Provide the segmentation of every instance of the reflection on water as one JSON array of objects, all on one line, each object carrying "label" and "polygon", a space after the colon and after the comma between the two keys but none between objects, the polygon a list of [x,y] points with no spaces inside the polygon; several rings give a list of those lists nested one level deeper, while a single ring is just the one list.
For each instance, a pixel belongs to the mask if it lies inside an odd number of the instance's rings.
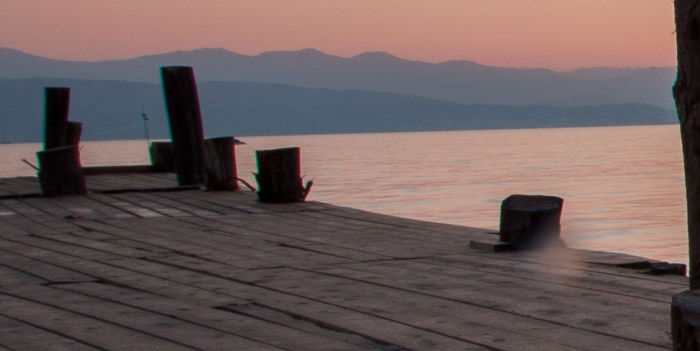
[{"label": "reflection on water", "polygon": [[[684,187],[678,126],[631,127],[472,131],[265,137],[241,137],[248,144],[237,146],[239,176],[253,183],[254,150],[299,145],[302,149],[302,168],[306,178],[314,178],[314,186],[309,199],[394,215],[439,222],[497,229],[500,201],[511,193],[558,195],[566,199],[563,217],[563,234],[569,246],[621,252],[677,262],[687,262]],[[148,162],[145,140],[84,143],[82,156],[84,165],[111,164],[139,164]],[[21,162],[21,158],[35,159],[33,152],[40,148],[38,144],[2,145],[6,166],[0,172],[2,176],[34,174],[32,170]]]}]

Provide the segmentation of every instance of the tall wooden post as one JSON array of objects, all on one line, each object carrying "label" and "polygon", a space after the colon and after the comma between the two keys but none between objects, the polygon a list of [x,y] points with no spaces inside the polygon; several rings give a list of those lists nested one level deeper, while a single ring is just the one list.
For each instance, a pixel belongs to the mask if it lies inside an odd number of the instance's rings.
[{"label": "tall wooden post", "polygon": [[173,146],[173,156],[179,185],[196,185],[205,183],[205,170],[203,150],[203,129],[198,94],[194,74],[192,67],[181,66],[161,67],[161,72]]},{"label": "tall wooden post", "polygon": [[45,111],[44,115],[45,119],[44,128],[44,150],[59,147],[67,146],[69,109],[70,93],[70,88],[60,87],[45,87]]},{"label": "tall wooden post", "polygon": [[700,350],[700,266],[700,0],[675,0],[675,10],[678,68],[678,75],[673,91],[679,117],[685,169],[689,251],[690,290],[673,296],[671,314],[674,350],[679,351]]},{"label": "tall wooden post", "polygon": [[676,0],[676,30],[678,53],[678,75],[673,91],[679,117],[685,168],[689,249],[690,290],[700,289],[700,0]]},{"label": "tall wooden post", "polygon": [[82,130],[82,123],[68,121],[69,113],[70,89],[66,88],[46,87],[45,92],[45,111],[44,116],[45,120],[44,133],[44,150],[37,153],[39,164],[39,177],[42,196],[86,195],[85,181],[80,160],[78,145]]}]

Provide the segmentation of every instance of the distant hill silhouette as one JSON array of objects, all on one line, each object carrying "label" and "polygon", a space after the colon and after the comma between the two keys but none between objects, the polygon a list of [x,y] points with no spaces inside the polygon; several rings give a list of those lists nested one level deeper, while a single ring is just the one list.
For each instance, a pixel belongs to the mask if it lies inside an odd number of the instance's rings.
[{"label": "distant hill silhouette", "polygon": [[[199,83],[200,99],[207,136],[371,132],[550,127],[657,124],[677,123],[673,110],[647,104],[622,104],[587,106],[544,106],[468,105],[421,97],[361,90],[340,90],[304,88],[290,85],[247,82],[209,82]],[[71,86],[70,120],[84,122],[84,140],[143,138],[143,122],[140,117],[141,105],[150,117],[149,128],[153,138],[163,138],[168,136],[164,104],[160,84],[151,83],[46,78],[0,79],[0,105],[2,109],[3,127],[0,131],[0,141],[20,142],[39,141],[42,136],[43,108],[43,87],[48,86]],[[362,60],[372,60],[375,55],[365,55]]]},{"label": "distant hill silhouette", "polygon": [[670,91],[677,70],[673,67],[659,68],[590,68],[566,72],[559,72],[543,69],[519,69],[487,66],[468,61],[450,61],[436,64],[402,59],[383,52],[370,52],[347,58],[328,55],[313,49],[269,52],[254,56],[243,55],[221,49],[203,49],[146,56],[125,60],[94,62],[75,62],[55,60],[30,55],[16,50],[0,48],[0,77],[13,78],[49,77],[100,80],[119,80],[152,83],[159,82],[158,67],[166,65],[189,65],[194,67],[199,82],[216,81],[245,81],[294,85],[309,88],[376,91],[425,97],[465,104],[573,106],[636,103],[650,104],[672,109],[674,105]]}]

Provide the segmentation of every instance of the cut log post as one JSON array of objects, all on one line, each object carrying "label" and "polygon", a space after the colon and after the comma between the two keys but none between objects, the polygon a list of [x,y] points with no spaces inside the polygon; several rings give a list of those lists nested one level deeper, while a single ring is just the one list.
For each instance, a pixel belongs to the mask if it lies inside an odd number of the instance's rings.
[{"label": "cut log post", "polygon": [[700,0],[675,0],[675,7],[678,68],[678,75],[673,91],[679,117],[684,158],[686,187],[689,252],[690,289],[700,289],[700,111],[697,107],[700,103]]},{"label": "cut log post", "polygon": [[173,144],[170,142],[152,142],[149,148],[149,152],[151,160],[152,171],[157,172],[174,172],[175,170],[174,160],[173,153]]},{"label": "cut log post", "polygon": [[305,190],[302,184],[300,161],[300,149],[296,147],[291,148],[286,148],[270,150],[262,150],[256,151],[258,170],[256,177],[258,184],[258,199],[262,202],[273,203],[300,202],[304,201]]},{"label": "cut log post", "polygon": [[66,146],[79,146],[80,140],[82,134],[82,130],[83,124],[79,122],[70,122],[70,120],[67,124],[66,142]]},{"label": "cut log post", "polygon": [[684,160],[686,191],[689,253],[689,291],[675,295],[672,300],[671,314],[673,345],[675,351],[700,350],[700,271],[700,111],[698,107],[700,103],[700,0],[675,0],[675,12],[678,68],[677,79],[673,89],[673,93],[679,118]]},{"label": "cut log post", "polygon": [[45,109],[44,114],[45,118],[44,129],[44,150],[48,150],[54,148],[67,146],[69,108],[70,92],[70,88],[58,87],[45,87]]},{"label": "cut log post", "polygon": [[235,191],[239,190],[235,154],[235,141],[234,137],[221,137],[217,138],[209,138],[204,141],[204,147],[206,174],[206,189],[210,191],[220,190],[231,191]]},{"label": "cut log post", "polygon": [[42,196],[86,195],[86,187],[83,173],[80,161],[78,148],[75,146],[65,146],[38,152],[37,156],[39,164],[39,177]]},{"label": "cut log post", "polygon": [[563,199],[555,196],[531,195],[510,195],[501,203],[500,234],[500,241],[515,245],[518,249],[525,248],[541,247],[553,244],[561,244],[560,238],[560,220],[563,203]]},{"label": "cut log post", "polygon": [[174,66],[161,68],[162,79],[173,145],[173,152],[175,169],[179,185],[190,185],[205,184],[205,170],[203,150],[203,128],[197,88],[192,67]]}]

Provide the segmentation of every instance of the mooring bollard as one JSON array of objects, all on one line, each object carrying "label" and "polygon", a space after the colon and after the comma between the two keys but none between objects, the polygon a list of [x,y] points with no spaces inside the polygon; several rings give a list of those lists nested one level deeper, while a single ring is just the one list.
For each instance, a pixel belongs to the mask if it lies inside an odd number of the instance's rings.
[{"label": "mooring bollard", "polygon": [[206,189],[210,191],[217,190],[235,191],[239,190],[235,154],[235,137],[219,137],[217,138],[209,138],[204,141],[204,156],[206,171]]},{"label": "mooring bollard", "polygon": [[671,332],[673,339],[673,350],[682,351],[700,350],[700,293],[696,290],[688,290],[673,296],[671,307]]},{"label": "mooring bollard", "polygon": [[521,195],[517,194],[508,196],[501,204],[500,233],[500,241],[513,244],[518,248],[528,248],[546,246],[552,244],[560,244],[560,220],[563,204],[563,199],[555,196],[531,195]]},{"label": "mooring bollard", "polygon": [[298,147],[256,151],[258,170],[256,177],[258,184],[258,201],[272,203],[297,202],[303,202],[307,192],[302,185],[300,161],[300,150]]},{"label": "mooring bollard", "polygon": [[76,146],[71,145],[38,152],[37,156],[39,163],[39,176],[42,196],[86,195],[86,187],[78,150]]},{"label": "mooring bollard", "polygon": [[149,148],[149,152],[151,160],[151,167],[152,171],[157,172],[174,172],[175,170],[173,154],[173,144],[170,142],[152,142]]},{"label": "mooring bollard", "polygon": [[183,66],[161,67],[162,80],[173,145],[173,154],[175,170],[179,185],[196,185],[205,183],[205,170],[203,148],[203,128],[197,88],[192,67]]}]

